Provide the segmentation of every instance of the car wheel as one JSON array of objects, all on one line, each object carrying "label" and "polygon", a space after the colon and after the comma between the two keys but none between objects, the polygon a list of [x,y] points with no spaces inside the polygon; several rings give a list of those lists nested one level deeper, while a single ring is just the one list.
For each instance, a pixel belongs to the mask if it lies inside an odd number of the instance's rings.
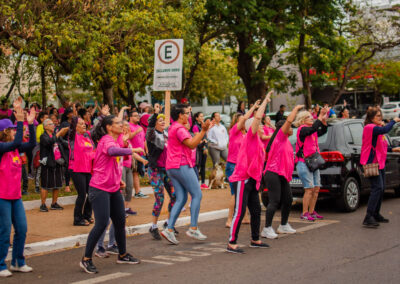
[{"label": "car wheel", "polygon": [[341,196],[337,199],[338,206],[344,211],[346,212],[350,212],[354,211],[359,207],[360,199],[360,192],[359,185],[357,181],[354,177],[351,177],[347,178],[344,184]]}]

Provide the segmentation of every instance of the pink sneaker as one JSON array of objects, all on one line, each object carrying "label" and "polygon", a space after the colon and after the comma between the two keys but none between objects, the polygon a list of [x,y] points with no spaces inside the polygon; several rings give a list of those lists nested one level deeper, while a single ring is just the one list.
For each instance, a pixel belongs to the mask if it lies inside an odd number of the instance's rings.
[{"label": "pink sneaker", "polygon": [[309,213],[309,212],[304,213],[306,214],[301,214],[300,219],[302,220],[311,221],[309,222],[314,222],[315,220]]},{"label": "pink sneaker", "polygon": [[206,190],[210,188],[205,184],[203,184],[199,187],[201,187],[201,189],[205,189]]},{"label": "pink sneaker", "polygon": [[311,216],[312,218],[321,220],[325,218],[324,217],[320,215],[315,211],[314,210],[312,214],[311,212]]}]

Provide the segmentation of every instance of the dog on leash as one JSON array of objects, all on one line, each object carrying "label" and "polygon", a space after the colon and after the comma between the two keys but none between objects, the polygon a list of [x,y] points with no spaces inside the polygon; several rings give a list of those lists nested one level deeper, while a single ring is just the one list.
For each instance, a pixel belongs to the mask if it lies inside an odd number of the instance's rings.
[{"label": "dog on leash", "polygon": [[213,187],[216,188],[224,188],[224,170],[223,168],[224,164],[222,163],[216,163],[209,176],[209,188],[212,189]]}]

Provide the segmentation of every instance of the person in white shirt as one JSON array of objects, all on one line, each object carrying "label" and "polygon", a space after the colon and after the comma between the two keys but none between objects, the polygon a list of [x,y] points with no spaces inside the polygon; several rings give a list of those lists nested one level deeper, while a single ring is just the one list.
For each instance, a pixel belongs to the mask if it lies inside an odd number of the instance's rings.
[{"label": "person in white shirt", "polygon": [[209,152],[213,162],[213,165],[218,164],[221,158],[226,161],[228,153],[228,146],[229,138],[227,130],[221,123],[221,118],[219,112],[213,112],[211,118],[216,124],[210,129],[207,135],[208,140],[210,141],[209,146]]}]

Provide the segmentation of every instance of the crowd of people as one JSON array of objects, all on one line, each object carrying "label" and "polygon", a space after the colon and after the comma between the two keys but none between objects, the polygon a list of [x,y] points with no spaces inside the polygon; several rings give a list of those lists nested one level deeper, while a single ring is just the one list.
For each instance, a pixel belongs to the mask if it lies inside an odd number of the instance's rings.
[{"label": "crowd of people", "polygon": [[[85,107],[79,104],[66,103],[58,109],[51,106],[42,108],[36,103],[24,109],[21,97],[14,101],[12,111],[4,101],[0,114],[0,179],[4,185],[0,189],[0,276],[11,276],[13,271],[29,272],[33,269],[27,265],[23,254],[27,229],[27,224],[21,196],[28,193],[28,178],[35,179],[35,189],[41,196],[40,212],[48,212],[46,201],[48,191],[52,192],[51,210],[63,210],[58,201],[59,190],[64,187],[69,192],[71,178],[77,194],[72,222],[73,226],[89,226],[94,223],[87,240],[85,252],[79,265],[88,273],[98,273],[93,261],[93,254],[102,258],[117,254],[117,263],[137,264],[141,261],[127,251],[125,227],[127,216],[137,214],[131,203],[131,198],[149,198],[140,191],[140,176],[147,176],[154,191],[154,202],[152,210],[152,224],[148,231],[155,240],[164,239],[177,246],[179,233],[174,226],[190,195],[190,207],[191,223],[185,235],[200,241],[206,240],[207,236],[201,232],[198,223],[203,190],[208,188],[206,184],[206,161],[209,153],[214,166],[221,163],[221,157],[226,163],[225,171],[230,188],[230,204],[226,227],[230,228],[227,251],[233,253],[245,253],[237,244],[241,223],[250,223],[251,231],[249,246],[253,248],[269,248],[260,238],[275,239],[280,234],[293,234],[297,232],[288,222],[293,199],[289,184],[295,167],[304,186],[303,207],[300,219],[310,222],[325,218],[315,211],[320,185],[320,169],[311,168],[305,160],[319,151],[318,138],[327,132],[327,119],[333,115],[328,105],[305,111],[303,105],[295,106],[289,114],[285,114],[286,107],[282,105],[276,116],[275,125],[265,113],[267,106],[270,102],[271,90],[262,101],[258,100],[246,110],[244,102],[240,102],[228,129],[222,124],[219,112],[211,114],[211,119],[204,121],[204,114],[200,112],[193,114],[189,104],[173,105],[170,112],[165,112],[162,105],[144,102],[135,107],[110,108],[106,105]],[[377,165],[377,175],[371,175],[371,193],[363,226],[374,227],[389,221],[380,212],[384,186],[386,150],[400,152],[400,148],[388,148],[384,136],[400,119],[396,118],[384,126],[381,110],[377,106],[367,109],[360,163],[364,165]],[[169,196],[168,217],[160,233],[158,222],[165,198],[165,190]],[[265,226],[261,229],[261,209],[259,192],[269,198],[265,219]],[[13,248],[10,271],[5,262],[9,246],[12,225],[14,229]],[[281,222],[276,231],[272,226],[272,219],[281,204]],[[298,127],[295,154],[288,138],[293,134],[292,126]],[[104,239],[109,225],[109,243],[105,246]],[[341,113],[344,119],[348,114],[345,108]]]}]

